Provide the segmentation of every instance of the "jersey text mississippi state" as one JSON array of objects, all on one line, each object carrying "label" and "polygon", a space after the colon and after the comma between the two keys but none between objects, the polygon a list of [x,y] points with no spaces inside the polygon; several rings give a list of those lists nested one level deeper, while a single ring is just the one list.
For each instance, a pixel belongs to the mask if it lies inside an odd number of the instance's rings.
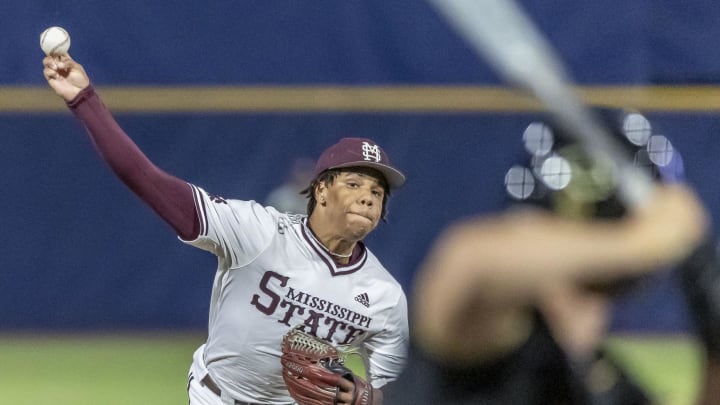
[{"label": "jersey text mississippi state", "polygon": [[[279,281],[281,287],[286,287],[289,278],[272,271],[267,271],[262,277],[259,288],[263,292],[264,298],[259,294],[253,295],[251,302],[258,310],[269,316],[279,311],[284,313],[278,321],[290,327],[298,323],[292,319],[302,320],[304,325],[308,328],[307,332],[327,341],[334,341],[340,344],[350,344],[356,337],[365,333],[373,319],[324,299],[287,287],[284,296],[280,296],[270,288],[269,284],[272,279]],[[324,335],[318,333],[321,324],[328,326],[328,331]]]}]

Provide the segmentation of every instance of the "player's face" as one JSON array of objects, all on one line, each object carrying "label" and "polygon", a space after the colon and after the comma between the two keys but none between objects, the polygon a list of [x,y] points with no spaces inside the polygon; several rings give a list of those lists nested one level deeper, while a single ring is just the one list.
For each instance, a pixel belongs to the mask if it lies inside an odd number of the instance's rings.
[{"label": "player's face", "polygon": [[371,174],[351,171],[345,171],[339,173],[332,184],[328,185],[324,191],[327,204],[328,219],[341,236],[345,236],[349,239],[361,240],[376,227],[380,219],[385,192],[378,178]]}]

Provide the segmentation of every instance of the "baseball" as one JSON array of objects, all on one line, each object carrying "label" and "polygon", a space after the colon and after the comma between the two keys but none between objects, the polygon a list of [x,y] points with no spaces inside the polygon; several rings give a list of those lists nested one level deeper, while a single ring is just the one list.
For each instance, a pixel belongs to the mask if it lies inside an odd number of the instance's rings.
[{"label": "baseball", "polygon": [[70,37],[66,30],[58,26],[54,26],[46,29],[40,36],[40,46],[46,55],[58,55],[67,54],[71,42]]}]

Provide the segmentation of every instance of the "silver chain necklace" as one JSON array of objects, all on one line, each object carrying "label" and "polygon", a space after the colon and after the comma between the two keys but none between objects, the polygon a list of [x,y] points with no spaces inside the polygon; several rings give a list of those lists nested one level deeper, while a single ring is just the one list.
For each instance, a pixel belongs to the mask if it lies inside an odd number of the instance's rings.
[{"label": "silver chain necklace", "polygon": [[341,258],[350,258],[353,254],[352,250],[349,254],[340,254],[333,252],[326,247],[314,234],[314,233],[310,228],[310,234],[313,239],[329,254],[336,257]]}]

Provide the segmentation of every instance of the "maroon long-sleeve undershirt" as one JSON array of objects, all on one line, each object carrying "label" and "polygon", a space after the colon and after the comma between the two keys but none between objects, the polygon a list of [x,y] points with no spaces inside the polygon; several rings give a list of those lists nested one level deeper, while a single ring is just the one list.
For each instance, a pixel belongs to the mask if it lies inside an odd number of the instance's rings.
[{"label": "maroon long-sleeve undershirt", "polygon": [[84,89],[71,101],[66,104],[85,127],[99,154],[121,180],[175,230],[178,235],[185,240],[195,239],[199,233],[199,224],[192,189],[188,183],[163,171],[151,162],[119,125],[92,87],[91,85]]}]

